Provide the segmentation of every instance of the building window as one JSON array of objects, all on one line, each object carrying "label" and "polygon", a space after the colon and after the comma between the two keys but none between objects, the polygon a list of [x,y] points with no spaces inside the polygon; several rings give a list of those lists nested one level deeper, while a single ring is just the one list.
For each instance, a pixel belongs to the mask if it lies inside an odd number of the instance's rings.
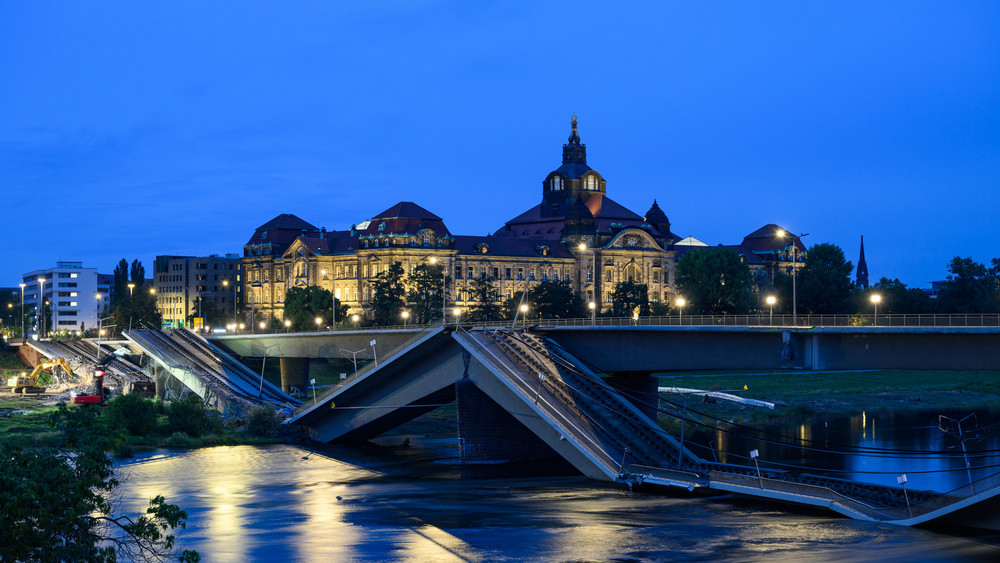
[{"label": "building window", "polygon": [[654,269],[652,275],[652,279],[653,283],[659,283],[660,281],[660,271],[656,269]]},{"label": "building window", "polygon": [[523,280],[524,273],[524,269],[520,267],[517,270],[517,279],[519,280]]},{"label": "building window", "polygon": [[474,279],[475,276],[474,271],[474,267],[470,266],[467,269],[468,279]]},{"label": "building window", "polygon": [[499,268],[495,266],[492,270],[492,279],[494,280],[498,280],[499,278]]},{"label": "building window", "polygon": [[605,282],[609,282],[609,283],[613,281],[613,269],[609,267],[610,268],[605,268]]},{"label": "building window", "polygon": [[597,181],[595,175],[590,175],[585,178],[585,190],[592,191],[597,191]]},{"label": "building window", "polygon": [[507,280],[511,280],[511,268],[507,267],[509,268],[505,268],[505,279]]},{"label": "building window", "polygon": [[560,176],[556,176],[551,179],[550,185],[551,183],[551,191],[561,191],[563,188],[563,181]]}]

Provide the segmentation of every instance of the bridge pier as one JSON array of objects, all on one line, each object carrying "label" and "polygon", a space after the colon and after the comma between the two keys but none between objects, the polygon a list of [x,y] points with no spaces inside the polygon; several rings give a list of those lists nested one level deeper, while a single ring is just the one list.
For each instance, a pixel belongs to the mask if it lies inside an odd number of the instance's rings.
[{"label": "bridge pier", "polygon": [[553,450],[474,384],[470,381],[462,380],[455,383],[460,458],[463,462],[516,461],[536,460],[557,457]]},{"label": "bridge pier", "polygon": [[294,395],[298,393],[304,394],[307,390],[310,359],[306,357],[302,358],[290,357],[280,357],[280,363],[281,385],[282,391]]},{"label": "bridge pier", "polygon": [[658,378],[652,375],[652,372],[644,371],[640,372],[619,372],[611,373],[605,381],[616,390],[622,393],[624,397],[644,414],[655,422],[657,418],[658,396]]}]

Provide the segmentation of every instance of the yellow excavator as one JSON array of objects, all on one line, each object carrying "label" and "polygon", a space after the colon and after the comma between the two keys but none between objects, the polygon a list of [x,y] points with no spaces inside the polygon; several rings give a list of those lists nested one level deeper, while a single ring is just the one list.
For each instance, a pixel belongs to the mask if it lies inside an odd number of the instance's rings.
[{"label": "yellow excavator", "polygon": [[57,357],[55,359],[38,364],[28,375],[21,375],[8,378],[7,385],[11,387],[14,393],[28,394],[29,393],[41,393],[45,391],[45,387],[38,385],[40,375],[43,370],[53,370],[57,368],[63,369],[68,377],[77,377],[63,358]]}]

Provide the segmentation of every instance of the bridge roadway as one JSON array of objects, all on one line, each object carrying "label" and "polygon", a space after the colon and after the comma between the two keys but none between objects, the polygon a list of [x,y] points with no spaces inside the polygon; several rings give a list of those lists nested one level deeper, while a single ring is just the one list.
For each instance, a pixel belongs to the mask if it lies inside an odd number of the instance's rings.
[{"label": "bridge roadway", "polygon": [[[585,363],[604,373],[647,373],[663,371],[733,369],[763,370],[781,368],[818,369],[923,369],[1000,370],[1000,327],[857,327],[683,326],[532,326],[531,331],[548,337]],[[408,328],[210,336],[209,340],[240,356],[291,358],[344,358],[343,349],[358,353],[360,359],[372,359],[372,354],[383,355],[425,328]]]},{"label": "bridge roadway", "polygon": [[302,426],[319,442],[366,440],[453,400],[457,405],[460,456],[467,461],[530,460],[559,455],[591,478],[637,486],[679,487],[689,490],[724,491],[761,499],[819,507],[856,519],[903,525],[913,525],[944,521],[970,526],[1000,529],[996,508],[1000,501],[1000,473],[946,494],[910,490],[825,477],[808,471],[776,470],[710,462],[666,432],[643,412],[643,398],[614,389],[554,340],[521,331],[486,329],[469,330],[441,326],[416,332],[410,339],[342,384],[296,410],[287,423]]},{"label": "bridge roadway", "polygon": [[[131,344],[152,360],[150,368],[162,388],[170,389],[170,382],[175,382],[194,393],[211,406],[224,413],[243,415],[255,405],[264,404],[288,408],[300,404],[300,400],[285,393],[232,357],[200,336],[186,329],[164,331],[153,329],[134,329],[124,334]],[[176,388],[181,393],[184,389]]]}]

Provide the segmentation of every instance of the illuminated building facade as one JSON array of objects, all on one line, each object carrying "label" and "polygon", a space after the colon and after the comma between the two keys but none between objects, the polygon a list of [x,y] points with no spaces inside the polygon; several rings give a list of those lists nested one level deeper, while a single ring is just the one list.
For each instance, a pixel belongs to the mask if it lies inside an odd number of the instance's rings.
[{"label": "illuminated building facade", "polygon": [[294,215],[281,214],[258,228],[244,247],[244,317],[283,319],[284,293],[291,287],[317,286],[329,290],[355,314],[365,314],[372,296],[372,285],[378,275],[395,262],[400,262],[407,274],[423,263],[443,264],[454,283],[449,288],[449,307],[473,307],[471,288],[483,274],[499,289],[501,301],[546,280],[569,280],[574,290],[601,312],[611,307],[611,295],[618,282],[629,281],[646,284],[651,302],[670,301],[675,287],[676,244],[682,240],[671,232],[669,220],[655,200],[643,217],[612,200],[607,194],[607,184],[602,175],[587,164],[586,145],[581,142],[574,116],[568,141],[563,146],[562,164],[542,180],[542,202],[507,222],[490,236],[453,235],[441,218],[413,202],[401,202],[345,231],[329,231],[315,226]]}]

